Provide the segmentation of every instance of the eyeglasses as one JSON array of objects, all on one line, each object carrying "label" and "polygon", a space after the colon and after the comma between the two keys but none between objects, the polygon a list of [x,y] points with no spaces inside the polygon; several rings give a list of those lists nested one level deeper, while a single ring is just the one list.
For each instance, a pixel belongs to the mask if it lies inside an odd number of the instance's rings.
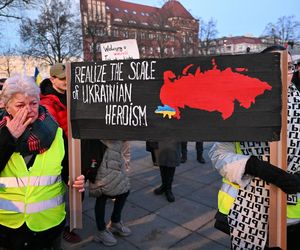
[{"label": "eyeglasses", "polygon": [[296,68],[294,64],[288,64],[288,73],[291,74],[295,72],[296,70]]}]

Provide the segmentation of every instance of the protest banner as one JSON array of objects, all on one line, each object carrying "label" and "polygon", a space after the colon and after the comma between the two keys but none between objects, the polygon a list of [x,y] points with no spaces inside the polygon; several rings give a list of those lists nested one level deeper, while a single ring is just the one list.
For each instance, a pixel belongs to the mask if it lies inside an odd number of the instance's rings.
[{"label": "protest banner", "polygon": [[122,61],[71,63],[71,118],[73,137],[86,139],[93,138],[131,140],[161,140],[175,138],[179,141],[267,141],[279,141],[281,124],[281,86],[280,53],[261,54],[230,56],[202,57],[155,59],[146,59]]},{"label": "protest banner", "polygon": [[[181,141],[273,141],[271,148],[272,153],[271,157],[272,163],[276,165],[286,160],[286,134],[282,133],[281,126],[286,130],[286,98],[281,97],[287,93],[281,89],[286,88],[285,73],[281,74],[282,64],[286,63],[286,59],[282,59],[279,53],[245,55],[157,59],[147,59],[119,61],[72,63],[70,79],[70,116],[73,138],[82,139],[152,140],[163,140],[174,139]],[[270,216],[273,226],[270,232],[270,245],[284,247],[286,242],[285,229],[285,213],[284,196],[281,191],[276,188],[272,187]],[[282,74],[284,86],[282,86]]]}]

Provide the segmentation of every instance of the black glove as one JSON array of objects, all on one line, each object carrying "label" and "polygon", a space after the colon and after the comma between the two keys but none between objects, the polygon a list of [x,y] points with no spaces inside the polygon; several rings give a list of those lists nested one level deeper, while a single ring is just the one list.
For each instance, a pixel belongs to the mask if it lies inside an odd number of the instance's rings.
[{"label": "black glove", "polygon": [[283,191],[288,194],[294,194],[298,192],[300,192],[300,176],[299,172],[298,172],[294,174],[287,173],[287,172],[267,162],[260,160],[256,157],[255,156],[251,156],[248,160],[246,164],[245,170],[245,174],[248,174],[257,177],[261,178],[263,180],[273,184],[280,188]]}]

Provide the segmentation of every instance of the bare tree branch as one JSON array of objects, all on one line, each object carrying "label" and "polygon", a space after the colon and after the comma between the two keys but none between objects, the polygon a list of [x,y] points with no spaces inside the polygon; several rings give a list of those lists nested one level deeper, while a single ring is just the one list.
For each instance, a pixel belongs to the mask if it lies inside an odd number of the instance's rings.
[{"label": "bare tree branch", "polygon": [[20,11],[34,7],[38,2],[37,0],[1,0],[0,3],[0,21],[4,21],[9,18],[21,19]]},{"label": "bare tree branch", "polygon": [[211,44],[216,37],[218,33],[217,28],[217,21],[212,18],[207,22],[203,21],[205,20],[200,20],[200,25],[199,36],[201,44],[201,54],[203,54],[207,55]]},{"label": "bare tree branch", "polygon": [[80,57],[82,52],[81,31],[80,22],[72,12],[71,14],[71,2],[68,0],[52,0],[50,1],[44,1],[41,7],[41,12],[36,20],[28,18],[24,20],[20,26],[19,32],[22,40],[28,48],[22,53],[35,57],[44,59],[51,64],[68,60],[72,57]]},{"label": "bare tree branch", "polygon": [[264,30],[263,34],[272,38],[274,45],[275,43],[280,44],[284,44],[290,41],[299,41],[300,37],[300,22],[296,20],[295,21],[295,16],[285,16],[278,18],[278,19],[276,23],[268,23]]}]

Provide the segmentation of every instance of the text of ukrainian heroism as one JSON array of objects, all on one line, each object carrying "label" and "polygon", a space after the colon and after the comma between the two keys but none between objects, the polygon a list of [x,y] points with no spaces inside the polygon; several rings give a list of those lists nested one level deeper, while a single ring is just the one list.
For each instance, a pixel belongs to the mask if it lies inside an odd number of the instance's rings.
[{"label": "text of ukrainian heroism", "polygon": [[[142,80],[155,80],[154,73],[155,71],[154,66],[157,61],[139,61],[139,62],[130,62],[130,70],[125,73],[123,70],[123,62],[114,62],[103,64],[88,65],[75,67],[75,83],[72,98],[80,101],[84,104],[103,103],[105,104],[105,124],[108,125],[135,126],[148,126],[147,119],[147,106],[133,103],[132,96],[133,86],[132,81]],[[80,91],[82,95],[78,95]]]}]

